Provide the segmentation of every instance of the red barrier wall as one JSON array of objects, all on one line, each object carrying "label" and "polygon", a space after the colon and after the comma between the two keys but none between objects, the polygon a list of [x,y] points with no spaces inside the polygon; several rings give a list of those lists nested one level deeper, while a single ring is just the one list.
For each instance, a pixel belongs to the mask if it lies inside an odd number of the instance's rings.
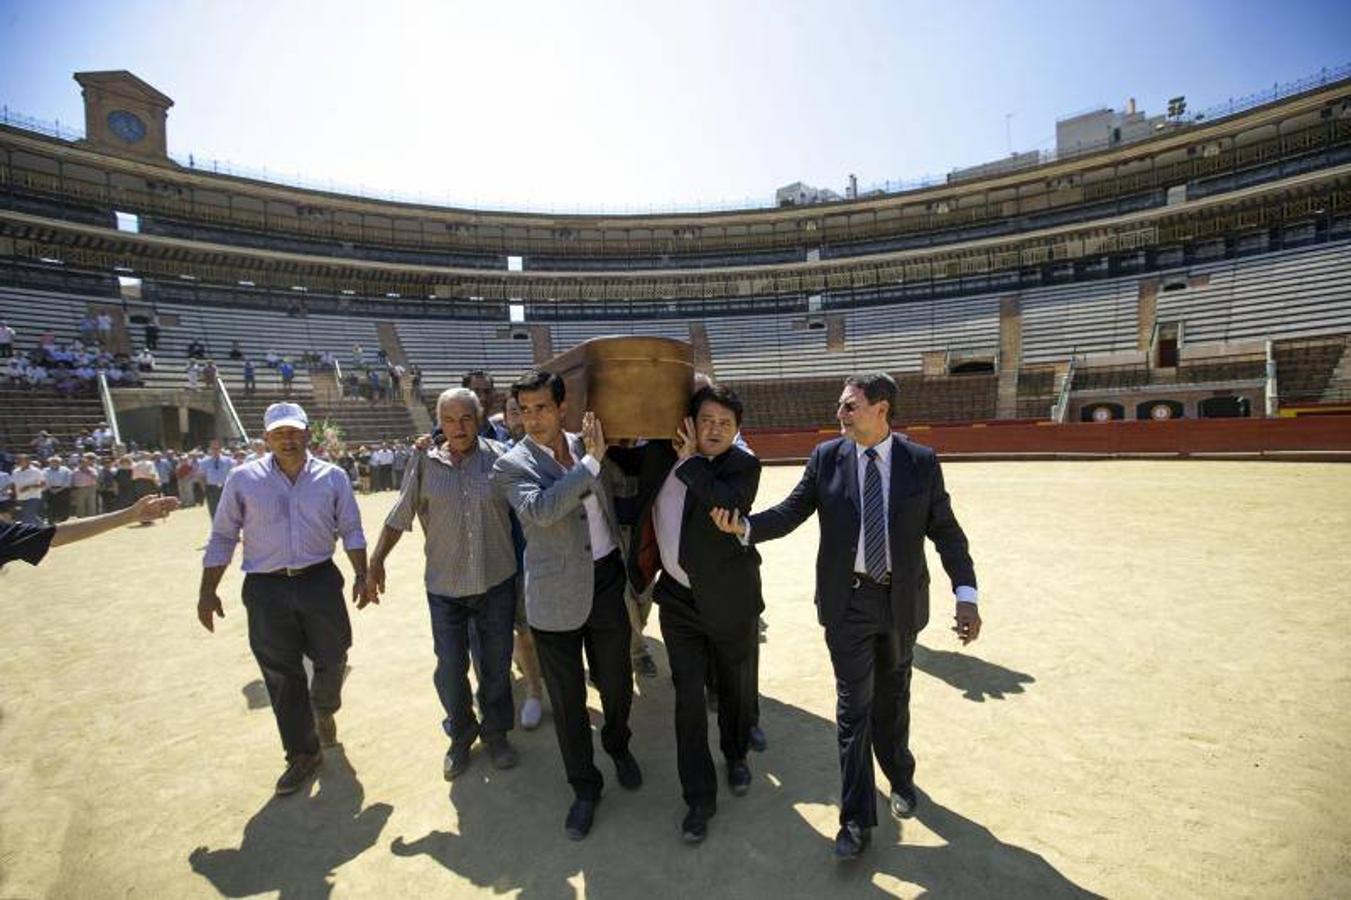
[{"label": "red barrier wall", "polygon": [[[913,441],[932,447],[942,455],[979,454],[997,455],[1032,454],[1102,455],[1161,454],[1279,454],[1339,451],[1351,454],[1351,415],[1261,419],[1181,419],[1162,421],[1114,421],[1101,423],[997,422],[947,426],[909,426],[901,430]],[[745,439],[761,458],[769,461],[805,458],[817,444],[838,435],[837,431],[794,431],[778,429],[747,429]]]}]

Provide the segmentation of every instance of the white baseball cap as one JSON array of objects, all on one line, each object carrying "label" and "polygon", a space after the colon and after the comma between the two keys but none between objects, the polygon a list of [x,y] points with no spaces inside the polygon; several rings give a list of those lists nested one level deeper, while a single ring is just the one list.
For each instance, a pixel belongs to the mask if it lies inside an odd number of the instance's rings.
[{"label": "white baseball cap", "polygon": [[267,409],[264,416],[265,431],[269,432],[275,428],[282,427],[291,427],[302,429],[308,429],[308,418],[302,407],[295,403],[279,402],[270,405]]}]

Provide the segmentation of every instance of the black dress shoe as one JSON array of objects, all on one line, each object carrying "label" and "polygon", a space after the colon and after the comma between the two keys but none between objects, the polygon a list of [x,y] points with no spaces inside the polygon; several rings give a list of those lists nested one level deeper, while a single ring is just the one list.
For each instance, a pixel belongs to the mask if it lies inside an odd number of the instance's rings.
[{"label": "black dress shoe", "polygon": [[688,844],[697,844],[703,841],[707,835],[708,821],[714,814],[713,809],[691,807],[684,819],[682,825],[682,840]]},{"label": "black dress shoe", "polygon": [[636,790],[642,785],[643,779],[642,773],[638,763],[630,751],[626,751],[621,755],[613,757],[617,778],[621,786],[628,790]]},{"label": "black dress shoe", "polygon": [[898,820],[911,817],[914,813],[918,805],[918,797],[913,784],[902,788],[894,789],[890,795],[889,802],[889,807],[891,815]]},{"label": "black dress shoe", "polygon": [[852,823],[848,823],[842,826],[835,840],[834,853],[837,858],[842,860],[855,859],[861,855],[870,842],[870,829]]},{"label": "black dress shoe", "polygon": [[763,730],[757,725],[751,725],[749,733],[749,745],[752,750],[763,753],[767,748],[767,738]]},{"label": "black dress shoe", "polygon": [[596,808],[600,799],[592,800],[577,798],[570,807],[565,823],[565,830],[569,838],[573,840],[582,840],[588,835],[593,825]]},{"label": "black dress shoe", "polygon": [[752,776],[747,764],[744,760],[728,760],[727,780],[732,793],[737,796],[743,796],[749,791],[752,780]]}]

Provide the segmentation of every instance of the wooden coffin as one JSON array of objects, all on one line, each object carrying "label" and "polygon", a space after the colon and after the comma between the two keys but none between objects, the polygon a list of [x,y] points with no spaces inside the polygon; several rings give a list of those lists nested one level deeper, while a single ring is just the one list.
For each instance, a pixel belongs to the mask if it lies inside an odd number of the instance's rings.
[{"label": "wooden coffin", "polygon": [[600,420],[607,440],[646,438],[673,438],[686,415],[693,384],[694,362],[692,345],[678,340],[654,337],[617,336],[592,338],[545,363],[542,368],[560,375],[565,380],[567,408],[564,427],[571,432],[579,431],[584,411],[593,411]]}]

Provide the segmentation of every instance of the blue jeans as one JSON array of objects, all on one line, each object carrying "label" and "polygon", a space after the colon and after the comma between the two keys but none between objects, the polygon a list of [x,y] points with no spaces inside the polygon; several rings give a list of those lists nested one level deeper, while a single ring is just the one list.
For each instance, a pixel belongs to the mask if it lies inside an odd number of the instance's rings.
[{"label": "blue jeans", "polygon": [[[434,683],[446,716],[442,726],[452,742],[471,741],[480,735],[487,739],[505,735],[513,726],[515,713],[510,680],[516,600],[513,577],[474,597],[453,598],[427,592],[437,664],[434,676]],[[475,717],[468,678],[471,645],[470,626],[478,633],[475,643],[479,656],[476,667],[479,683],[476,695],[482,722]]]}]

